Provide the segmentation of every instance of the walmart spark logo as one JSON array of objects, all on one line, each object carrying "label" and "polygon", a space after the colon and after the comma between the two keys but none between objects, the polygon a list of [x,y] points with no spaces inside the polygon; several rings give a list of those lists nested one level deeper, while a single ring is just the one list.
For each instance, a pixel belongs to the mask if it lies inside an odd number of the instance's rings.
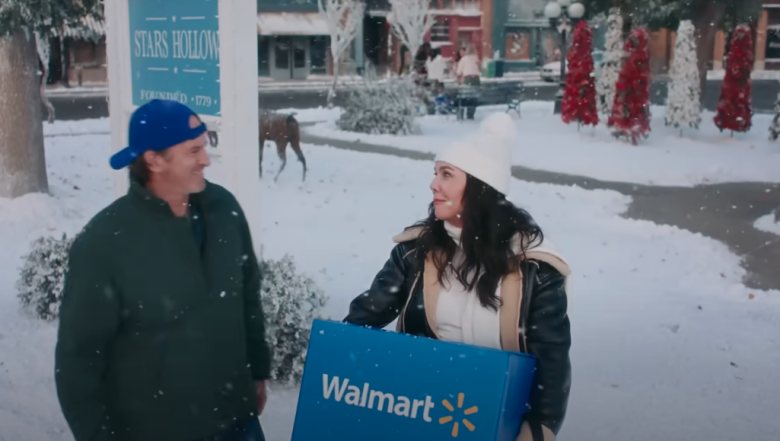
[{"label": "walmart spark logo", "polygon": [[[465,395],[464,393],[458,393],[457,398],[457,404],[458,414],[462,413],[463,417],[459,421],[454,421],[455,417],[451,415],[444,416],[439,418],[439,424],[442,425],[452,423],[451,437],[457,438],[459,434],[460,424],[466,427],[470,432],[474,432],[477,427],[465,417],[478,413],[478,406],[472,406],[463,410]],[[455,414],[455,407],[446,399],[442,400],[442,404],[450,413]]]}]

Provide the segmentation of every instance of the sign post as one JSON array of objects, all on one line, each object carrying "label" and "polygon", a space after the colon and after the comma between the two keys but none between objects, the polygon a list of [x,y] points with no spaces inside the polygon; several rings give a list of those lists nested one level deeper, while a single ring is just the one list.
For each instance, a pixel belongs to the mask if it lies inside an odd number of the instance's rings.
[{"label": "sign post", "polygon": [[[155,98],[179,101],[197,112],[210,129],[219,132],[218,150],[222,162],[224,182],[219,182],[230,189],[249,211],[253,211],[250,189],[255,189],[258,178],[258,128],[256,0],[113,0],[106,3],[109,92],[111,128],[111,154],[127,144],[127,124],[133,109]],[[125,194],[128,184],[125,172],[115,174],[114,187],[116,195]]]}]

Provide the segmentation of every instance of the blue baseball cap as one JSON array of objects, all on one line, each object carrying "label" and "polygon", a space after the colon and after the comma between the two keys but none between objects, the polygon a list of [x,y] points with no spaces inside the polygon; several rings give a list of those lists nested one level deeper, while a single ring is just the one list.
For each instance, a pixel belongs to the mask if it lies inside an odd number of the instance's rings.
[{"label": "blue baseball cap", "polygon": [[196,128],[191,128],[189,121],[191,116],[195,116],[200,121],[196,113],[185,105],[175,101],[155,99],[141,106],[134,111],[129,122],[129,145],[113,155],[110,159],[110,164],[113,169],[117,170],[130,165],[146,151],[161,151],[178,144],[198,137],[208,130],[202,120]]}]

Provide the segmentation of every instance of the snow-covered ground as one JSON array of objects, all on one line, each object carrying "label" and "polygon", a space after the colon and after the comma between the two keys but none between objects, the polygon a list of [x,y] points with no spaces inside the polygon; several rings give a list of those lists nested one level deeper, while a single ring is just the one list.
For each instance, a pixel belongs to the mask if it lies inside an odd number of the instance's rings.
[{"label": "snow-covered ground", "polygon": [[[752,128],[748,133],[731,135],[719,132],[712,121],[713,112],[704,112],[701,131],[686,131],[681,138],[679,131],[663,126],[664,107],[652,106],[652,129],[649,138],[634,146],[613,138],[603,123],[594,128],[563,124],[557,115],[553,115],[553,102],[530,101],[522,103],[522,117],[517,120],[518,141],[513,151],[513,164],[536,169],[590,177],[601,180],[653,185],[690,187],[699,184],[748,181],[755,182],[780,182],[780,143],[768,142],[768,128],[771,122],[771,115],[754,115]],[[340,131],[335,124],[336,117],[332,113],[329,120],[324,114],[322,123],[306,129],[311,134],[336,139],[391,146],[405,149],[435,153],[454,140],[460,140],[477,129],[478,121],[457,121],[452,118],[438,115],[418,118],[421,134],[409,136],[371,135]],[[478,108],[477,120],[489,112],[505,110],[505,106]]]},{"label": "snow-covered ground", "polygon": [[[776,70],[756,69],[751,72],[751,78],[754,80],[780,80],[780,71]],[[725,76],[725,70],[721,69],[716,70],[711,70],[707,72],[707,80],[722,80]]]},{"label": "snow-covered ground", "polygon": [[[780,293],[751,290],[742,285],[739,258],[718,242],[677,228],[621,218],[630,198],[611,191],[588,191],[578,188],[513,181],[511,196],[536,217],[546,234],[569,260],[574,271],[569,288],[573,341],[573,389],[561,441],[613,439],[622,441],[763,440],[780,440],[780,391],[777,384],[777,368],[780,364]],[[258,217],[250,219],[257,250],[271,259],[291,253],[301,270],[313,277],[330,298],[324,316],[342,319],[352,297],[364,290],[390,253],[392,235],[424,215],[430,196],[431,163],[334,149],[330,147],[303,145],[311,169],[305,184],[293,163],[274,184],[270,179],[255,184]],[[20,312],[14,288],[21,257],[32,240],[41,235],[73,234],[113,197],[106,151],[109,135],[74,135],[108,131],[107,121],[84,121],[47,127],[46,133],[70,133],[46,138],[46,152],[52,195],[30,195],[14,200],[0,200],[0,378],[0,441],[57,441],[71,439],[58,407],[53,380],[53,351],[56,339],[56,324],[39,322]],[[298,391],[274,387],[262,421],[270,441],[289,440]],[[278,167],[277,157],[266,154],[266,177]],[[219,183],[221,174],[219,159],[215,159],[208,176]],[[608,159],[593,153],[589,157],[595,165]],[[646,169],[659,165],[648,161]]]},{"label": "snow-covered ground", "polygon": [[758,218],[754,224],[754,227],[759,230],[769,232],[775,234],[780,235],[780,222],[777,221],[776,222],[774,212]]}]

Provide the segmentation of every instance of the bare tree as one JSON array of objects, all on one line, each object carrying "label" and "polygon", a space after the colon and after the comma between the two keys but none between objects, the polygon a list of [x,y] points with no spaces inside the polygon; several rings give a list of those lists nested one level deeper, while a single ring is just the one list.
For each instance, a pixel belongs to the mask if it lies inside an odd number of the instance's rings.
[{"label": "bare tree", "polygon": [[342,58],[356,36],[364,18],[365,4],[359,0],[318,0],[319,13],[325,18],[330,36],[330,47],[334,78],[327,99],[328,106],[332,108],[335,97],[340,64]]},{"label": "bare tree", "polygon": [[89,15],[95,16],[100,14],[100,1],[94,0],[1,0],[0,5],[0,116],[0,197],[12,198],[33,192],[47,192],[48,188],[43,141],[41,97],[41,73],[39,69],[39,53],[37,49],[35,34],[47,37],[52,35],[54,30]]},{"label": "bare tree", "polygon": [[0,123],[0,197],[13,198],[27,193],[48,191],[43,144],[42,114],[38,75],[38,58],[35,41],[31,33],[19,29],[12,34],[0,37],[0,107],[3,117]]},{"label": "bare tree", "polygon": [[401,42],[401,43],[407,47],[412,57],[416,55],[418,49],[424,42],[425,37],[433,25],[435,20],[430,11],[430,0],[389,0],[391,7],[391,12],[388,18],[392,31]]}]

